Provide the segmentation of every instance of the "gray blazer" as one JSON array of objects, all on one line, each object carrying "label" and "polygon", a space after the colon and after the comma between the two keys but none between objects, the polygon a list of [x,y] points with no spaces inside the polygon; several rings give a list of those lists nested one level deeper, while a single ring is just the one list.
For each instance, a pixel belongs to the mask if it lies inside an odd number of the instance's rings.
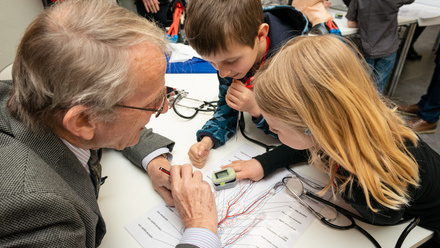
[{"label": "gray blazer", "polygon": [[[28,130],[21,122],[10,116],[5,104],[10,88],[10,83],[0,81],[0,247],[95,247],[99,245],[106,231],[105,224],[95,197],[93,185],[88,174],[76,157],[62,142],[54,133],[35,133]],[[150,130],[145,130],[138,145],[126,149],[122,152],[134,163],[140,167],[143,156],[156,149],[167,146],[172,149],[175,142],[154,133]]]}]

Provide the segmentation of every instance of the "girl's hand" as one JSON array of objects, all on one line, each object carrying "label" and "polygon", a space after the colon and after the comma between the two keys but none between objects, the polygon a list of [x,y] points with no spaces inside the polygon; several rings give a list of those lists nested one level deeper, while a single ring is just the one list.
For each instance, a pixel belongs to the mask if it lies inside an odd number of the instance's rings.
[{"label": "girl's hand", "polygon": [[230,164],[223,166],[222,169],[229,167],[233,168],[235,171],[236,175],[236,179],[249,179],[254,181],[258,181],[262,179],[264,176],[264,171],[260,162],[255,159],[251,159],[246,161],[240,160],[234,161]]}]

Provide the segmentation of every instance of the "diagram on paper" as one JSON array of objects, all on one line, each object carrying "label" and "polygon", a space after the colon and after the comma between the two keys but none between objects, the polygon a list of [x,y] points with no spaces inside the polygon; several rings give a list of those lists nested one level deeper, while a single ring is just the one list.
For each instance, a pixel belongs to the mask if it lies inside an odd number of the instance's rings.
[{"label": "diagram on paper", "polygon": [[[258,182],[247,180],[239,180],[234,188],[214,192],[217,204],[218,218],[218,234],[222,243],[222,247],[291,247],[299,236],[308,226],[314,217],[289,194],[281,182],[282,178],[291,174],[285,170],[281,170]],[[178,244],[184,230],[177,212],[174,208],[166,206],[164,202],[126,226],[130,234],[144,247],[173,247]],[[219,167],[237,159],[247,160],[261,153],[245,144],[232,153],[220,163]],[[322,206],[304,197],[304,200],[319,212]],[[207,181],[210,181],[210,173],[206,173]]]}]

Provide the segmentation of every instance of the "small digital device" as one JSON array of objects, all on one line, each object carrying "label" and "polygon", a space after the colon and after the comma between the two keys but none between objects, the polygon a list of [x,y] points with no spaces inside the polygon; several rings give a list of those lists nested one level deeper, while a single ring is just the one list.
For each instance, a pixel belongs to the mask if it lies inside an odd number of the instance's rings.
[{"label": "small digital device", "polygon": [[216,190],[221,190],[231,188],[235,186],[236,182],[236,176],[235,172],[233,168],[228,167],[228,168],[213,172],[212,176],[212,180]]}]

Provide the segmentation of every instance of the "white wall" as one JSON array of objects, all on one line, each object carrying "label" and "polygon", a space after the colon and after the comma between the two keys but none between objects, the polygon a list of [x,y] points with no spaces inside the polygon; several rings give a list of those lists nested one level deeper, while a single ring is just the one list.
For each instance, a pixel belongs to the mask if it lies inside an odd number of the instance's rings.
[{"label": "white wall", "polygon": [[44,9],[43,7],[42,0],[0,0],[0,72],[5,67],[12,63],[15,55],[16,49],[23,33],[32,20]]},{"label": "white wall", "polygon": [[[43,5],[42,0],[0,0],[0,71],[13,62],[16,50],[22,35],[29,24],[36,18],[38,14],[42,12],[44,8]],[[134,0],[119,0],[120,5],[136,13],[136,8],[134,4]]]}]

